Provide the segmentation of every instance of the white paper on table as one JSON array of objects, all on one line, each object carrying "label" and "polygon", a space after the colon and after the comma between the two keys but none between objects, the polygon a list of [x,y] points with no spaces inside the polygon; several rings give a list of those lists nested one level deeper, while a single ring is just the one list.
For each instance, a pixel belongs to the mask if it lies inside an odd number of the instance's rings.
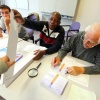
[{"label": "white paper on table", "polygon": [[[89,63],[79,59],[73,57],[67,56],[63,59],[63,60],[61,64],[61,66],[60,64],[58,71],[60,68],[63,63],[64,65],[65,63],[65,65],[62,70],[59,71],[64,74],[65,74],[67,70],[67,67],[77,66],[82,67],[86,67],[94,64]],[[87,87],[88,87],[89,79],[89,75],[83,74],[81,74],[77,76],[69,75],[68,74],[68,79],[69,79],[78,83]]]},{"label": "white paper on table", "polygon": [[68,74],[68,79],[69,79],[75,82],[85,86],[88,87],[89,81],[89,75],[81,74],[77,76],[69,75]]},{"label": "white paper on table", "polygon": [[42,78],[41,83],[45,85],[58,94],[62,95],[61,94],[63,93],[66,86],[68,82],[69,81],[65,78],[54,72],[50,70],[46,75]]},{"label": "white paper on table", "polygon": [[7,47],[8,42],[8,38],[4,38],[0,40],[0,48],[5,47]]},{"label": "white paper on table", "polygon": [[96,100],[96,96],[94,92],[84,89],[72,84],[70,91],[69,90],[68,100]]}]

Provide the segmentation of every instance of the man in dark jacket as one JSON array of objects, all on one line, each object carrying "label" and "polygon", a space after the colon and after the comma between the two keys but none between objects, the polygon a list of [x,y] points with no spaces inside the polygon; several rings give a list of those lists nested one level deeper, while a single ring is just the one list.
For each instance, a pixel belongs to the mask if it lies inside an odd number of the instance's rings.
[{"label": "man in dark jacket", "polygon": [[48,49],[44,50],[36,50],[35,53],[36,57],[35,55],[34,60],[40,59],[43,55],[47,54],[51,54],[57,52],[61,47],[64,40],[65,31],[64,30],[62,26],[60,26],[61,17],[60,13],[56,12],[51,13],[49,21],[35,21],[27,19],[23,19],[20,13],[15,11],[14,10],[15,16],[16,21],[24,26],[35,30],[40,31],[40,45],[45,47]]}]

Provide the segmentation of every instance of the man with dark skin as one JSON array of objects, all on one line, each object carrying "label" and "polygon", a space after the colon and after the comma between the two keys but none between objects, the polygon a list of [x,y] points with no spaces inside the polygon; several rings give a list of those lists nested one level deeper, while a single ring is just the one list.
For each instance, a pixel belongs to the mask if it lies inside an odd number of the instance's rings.
[{"label": "man with dark skin", "polygon": [[62,26],[60,26],[61,16],[59,12],[55,12],[51,13],[49,21],[35,21],[23,18],[20,13],[14,10],[15,18],[18,23],[21,24],[26,27],[29,28],[39,31],[40,31],[40,46],[43,46],[47,48],[46,50],[38,50],[34,51],[35,53],[33,54],[37,55],[32,59],[36,60],[41,59],[39,58],[43,57],[43,55],[48,54],[52,54],[58,51],[61,47],[64,40],[64,39],[65,32]]}]

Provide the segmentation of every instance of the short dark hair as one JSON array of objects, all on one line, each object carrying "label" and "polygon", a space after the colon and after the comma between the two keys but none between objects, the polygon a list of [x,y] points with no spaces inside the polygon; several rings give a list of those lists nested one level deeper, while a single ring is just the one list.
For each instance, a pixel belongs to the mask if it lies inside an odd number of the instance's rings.
[{"label": "short dark hair", "polygon": [[61,14],[59,12],[55,11],[55,12],[50,13],[52,14],[56,14],[60,22],[61,20]]},{"label": "short dark hair", "polygon": [[8,9],[10,13],[11,10],[10,7],[9,7],[6,5],[0,5],[0,9]]}]

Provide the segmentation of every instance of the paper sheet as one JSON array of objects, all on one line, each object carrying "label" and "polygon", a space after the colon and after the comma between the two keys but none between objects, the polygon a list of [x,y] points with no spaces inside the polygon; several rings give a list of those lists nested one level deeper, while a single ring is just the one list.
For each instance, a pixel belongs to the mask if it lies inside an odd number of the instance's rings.
[{"label": "paper sheet", "polygon": [[[67,72],[67,67],[78,66],[81,67],[82,66],[82,67],[87,67],[88,65],[94,65],[87,62],[85,62],[79,59],[72,57],[69,56],[69,57],[68,56],[64,58],[60,66],[59,67],[58,71],[64,74]],[[81,74],[77,76],[73,76],[73,75],[68,75],[68,79],[72,80],[73,81],[77,82],[78,83],[85,86],[88,87],[88,83],[89,83],[89,75],[86,74]],[[61,68],[64,63],[64,67],[62,69]],[[61,69],[61,70],[60,70]]]},{"label": "paper sheet", "polygon": [[96,96],[94,92],[84,89],[74,85],[72,85],[68,96],[68,100],[96,100]]},{"label": "paper sheet", "polygon": [[69,79],[75,82],[85,86],[88,87],[89,79],[89,75],[81,74],[77,76],[69,75],[68,74],[68,79]]},{"label": "paper sheet", "polygon": [[[13,11],[11,11],[10,16],[10,33],[8,39],[8,43],[6,56],[7,54],[8,56],[9,57],[11,61],[15,61],[16,53],[18,38],[18,25],[15,20],[14,17]],[[3,85],[4,83],[6,87],[9,86],[13,79],[14,65],[11,67],[10,67],[8,71],[3,74],[1,78],[2,82]]]}]

